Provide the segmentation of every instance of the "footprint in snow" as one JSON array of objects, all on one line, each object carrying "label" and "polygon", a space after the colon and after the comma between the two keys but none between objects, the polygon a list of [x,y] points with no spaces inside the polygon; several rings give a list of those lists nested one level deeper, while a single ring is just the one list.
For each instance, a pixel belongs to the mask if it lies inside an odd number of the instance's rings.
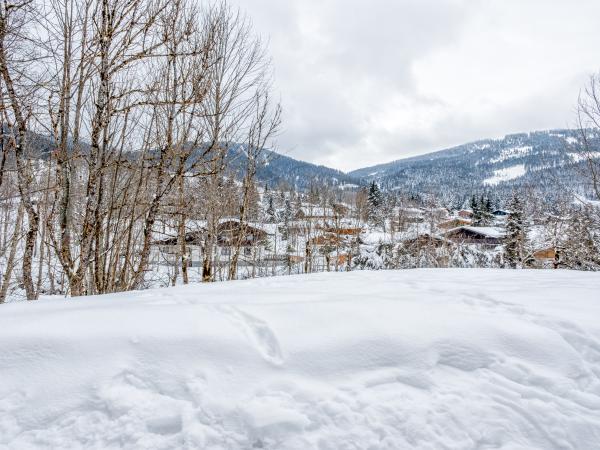
[{"label": "footprint in snow", "polygon": [[257,350],[266,361],[277,366],[282,365],[284,361],[283,354],[278,340],[274,332],[265,321],[240,310],[232,306],[221,306],[218,309],[234,322],[238,326],[242,329],[245,334],[252,340]]}]

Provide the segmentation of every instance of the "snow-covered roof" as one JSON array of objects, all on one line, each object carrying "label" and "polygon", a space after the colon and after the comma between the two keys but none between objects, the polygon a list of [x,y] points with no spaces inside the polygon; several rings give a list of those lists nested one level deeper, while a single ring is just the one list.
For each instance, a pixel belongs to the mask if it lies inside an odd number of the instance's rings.
[{"label": "snow-covered roof", "polygon": [[407,215],[418,216],[422,215],[424,212],[423,210],[419,208],[407,207],[401,207],[399,208],[398,208],[396,213],[399,213]]},{"label": "snow-covered roof", "polygon": [[304,205],[300,207],[300,211],[307,217],[331,217],[335,216],[333,208],[310,205]]},{"label": "snow-covered roof", "polygon": [[461,226],[448,231],[448,233],[458,230],[462,229],[470,231],[474,233],[493,238],[502,238],[506,235],[503,229],[498,227],[487,227],[465,226]]},{"label": "snow-covered roof", "polygon": [[[261,230],[269,234],[275,234],[278,226],[278,224],[274,224],[258,222],[245,222],[245,225]],[[223,218],[219,220],[220,224],[228,222],[238,222],[241,220],[238,218],[234,218],[230,217],[228,218]]]}]

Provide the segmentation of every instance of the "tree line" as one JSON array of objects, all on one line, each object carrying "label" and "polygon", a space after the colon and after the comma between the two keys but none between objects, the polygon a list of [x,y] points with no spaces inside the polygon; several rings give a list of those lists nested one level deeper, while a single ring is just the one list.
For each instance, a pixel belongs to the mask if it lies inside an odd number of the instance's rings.
[{"label": "tree line", "polygon": [[[185,258],[185,228],[190,188],[203,198],[208,216],[221,208],[222,182],[226,175],[225,155],[234,143],[242,147],[247,163],[241,176],[241,197],[235,211],[243,222],[247,217],[247,210],[260,153],[274,135],[280,123],[280,107],[271,99],[271,69],[264,43],[255,34],[247,17],[223,2],[204,7],[185,0],[19,0],[0,3],[0,99],[1,127],[0,196],[3,210],[3,260],[0,302],[5,299],[7,287],[20,258],[20,281],[28,300],[38,298],[43,273],[60,274],[63,290],[75,296],[128,290],[142,287],[148,269],[154,226],[161,216],[171,216],[180,231],[181,258]],[[48,137],[48,154],[40,160],[39,136]],[[205,265],[208,280],[211,272],[210,257]]]}]

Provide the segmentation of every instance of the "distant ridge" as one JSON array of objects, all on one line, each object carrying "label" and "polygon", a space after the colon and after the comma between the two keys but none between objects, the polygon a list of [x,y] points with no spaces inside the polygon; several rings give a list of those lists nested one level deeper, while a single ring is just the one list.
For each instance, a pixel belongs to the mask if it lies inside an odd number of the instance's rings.
[{"label": "distant ridge", "polygon": [[[533,187],[550,196],[560,193],[561,188],[567,186],[585,190],[585,186],[574,186],[581,181],[575,171],[581,160],[580,130],[559,129],[555,130],[511,134],[499,139],[486,139],[435,152],[350,171],[348,175],[360,179],[362,184],[375,181],[385,190],[399,190],[415,193],[429,193],[439,196],[460,196],[482,191],[493,191],[502,196],[516,188]],[[598,135],[591,134],[591,145],[600,149],[600,139]]]}]

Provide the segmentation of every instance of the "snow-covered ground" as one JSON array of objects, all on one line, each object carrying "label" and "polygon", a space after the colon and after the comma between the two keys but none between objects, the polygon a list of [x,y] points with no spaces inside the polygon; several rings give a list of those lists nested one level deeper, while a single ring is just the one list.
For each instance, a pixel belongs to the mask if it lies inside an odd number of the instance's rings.
[{"label": "snow-covered ground", "polygon": [[0,305],[0,449],[52,448],[355,449],[453,448],[552,449],[594,449],[600,444],[600,283],[599,274],[559,271],[455,270],[446,269],[315,274],[152,290],[116,295]]}]

